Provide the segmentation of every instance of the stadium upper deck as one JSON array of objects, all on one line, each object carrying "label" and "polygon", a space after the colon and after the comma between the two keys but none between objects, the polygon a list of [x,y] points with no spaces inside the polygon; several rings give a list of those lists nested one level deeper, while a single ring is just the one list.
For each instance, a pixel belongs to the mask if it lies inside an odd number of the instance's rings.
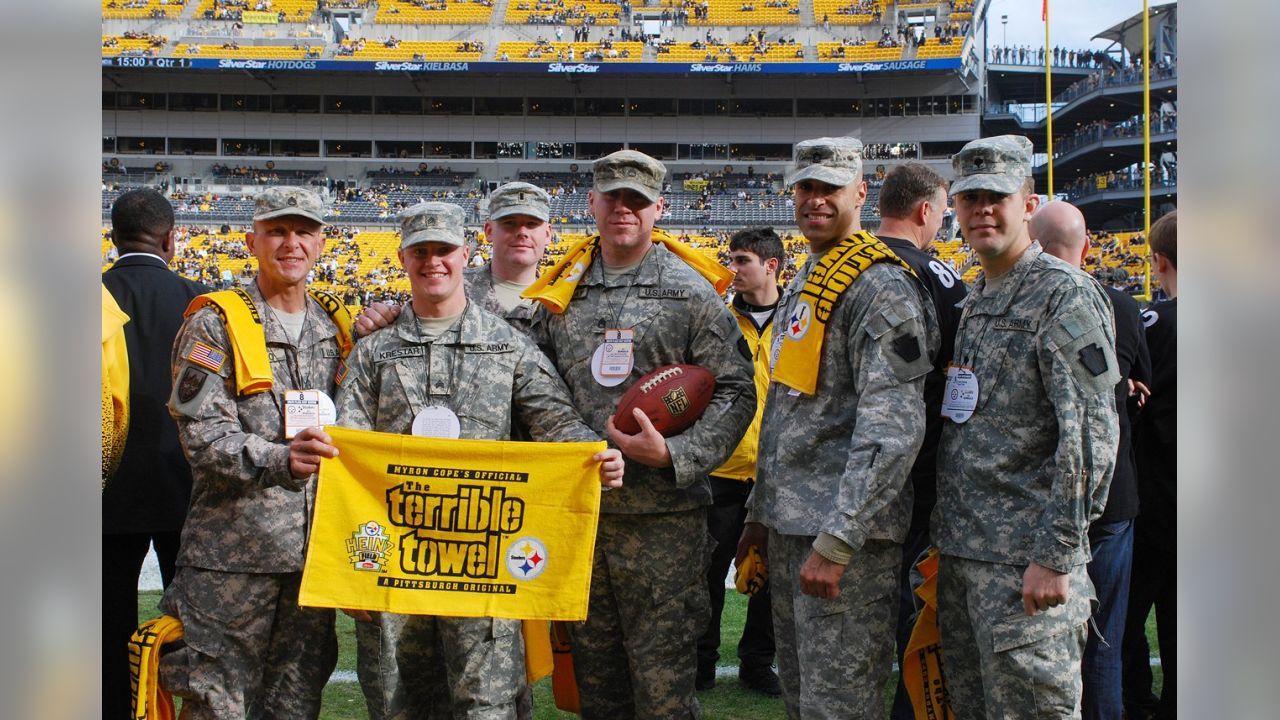
[{"label": "stadium upper deck", "polygon": [[[105,67],[127,67],[337,70],[334,60],[369,61],[369,67],[348,64],[347,70],[379,70],[373,62],[498,62],[530,59],[523,53],[501,48],[503,44],[555,39],[558,44],[568,30],[576,42],[640,42],[628,58],[632,64],[683,61],[691,64],[834,63],[836,67],[791,69],[735,67],[701,68],[692,72],[855,72],[956,70],[974,49],[973,3],[957,5],[951,0],[891,4],[884,0],[665,0],[635,8],[629,0],[388,0],[375,4],[360,0],[196,0],[184,4],[175,0],[103,0]],[[713,37],[727,31],[733,39],[743,27],[752,33],[737,45],[762,46],[753,53],[737,47],[732,54],[699,52],[687,56],[658,49],[672,43],[698,51],[698,44],[726,46],[736,41]],[[263,66],[205,62],[211,60],[316,60],[316,64]],[[866,45],[899,50],[891,53],[822,52],[825,43],[850,48]],[[351,54],[351,44],[382,45],[376,56]],[[163,40],[158,43],[125,43],[125,36],[143,33]],[[420,42],[453,42],[455,53],[436,46],[423,53]],[[546,59],[558,62],[587,62],[580,47],[574,60],[558,53]],[[867,60],[903,62],[889,66],[865,65]],[[424,73],[442,68],[393,68]],[[765,45],[785,46],[784,52],[767,52]],[[616,59],[607,52],[595,61]],[[594,72],[587,68],[555,72]],[[839,68],[858,60],[859,67]]]}]

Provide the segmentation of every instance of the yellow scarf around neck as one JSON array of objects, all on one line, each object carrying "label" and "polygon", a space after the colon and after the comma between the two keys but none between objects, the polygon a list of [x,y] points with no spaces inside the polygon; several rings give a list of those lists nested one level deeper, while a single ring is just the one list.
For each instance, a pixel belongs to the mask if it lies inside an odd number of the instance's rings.
[{"label": "yellow scarf around neck", "polygon": [[813,267],[806,278],[797,303],[781,328],[775,328],[775,333],[780,332],[781,344],[772,372],[772,379],[808,395],[815,394],[826,324],[838,299],[854,282],[860,274],[877,262],[893,262],[915,275],[909,265],[877,238],[865,231],[860,231],[831,248]]},{"label": "yellow scarf around neck", "polygon": [[[524,291],[522,297],[537,300],[553,313],[559,314],[565,311],[579,283],[592,263],[594,252],[600,241],[598,233],[582,241],[569,249],[561,259]],[[711,283],[719,294],[723,294],[732,281],[734,275],[732,271],[682,243],[664,231],[655,228],[651,234],[653,242],[662,244]]]},{"label": "yellow scarf around neck", "polygon": [[[251,297],[242,289],[208,293],[194,298],[184,313],[185,318],[206,305],[212,306],[221,318],[227,330],[234,359],[238,394],[242,396],[269,391],[273,385],[273,377],[267,352],[263,320]],[[352,319],[346,307],[334,295],[313,289],[307,292],[326,312],[338,327],[337,337],[343,359],[347,357],[353,345],[352,332]]]}]

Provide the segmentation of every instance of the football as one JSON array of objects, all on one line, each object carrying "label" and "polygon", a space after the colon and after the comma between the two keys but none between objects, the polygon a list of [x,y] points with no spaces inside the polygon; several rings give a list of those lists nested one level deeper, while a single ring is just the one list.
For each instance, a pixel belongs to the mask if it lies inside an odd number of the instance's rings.
[{"label": "football", "polygon": [[632,412],[634,408],[640,408],[664,437],[670,437],[684,431],[699,419],[710,402],[716,383],[714,375],[703,367],[689,364],[674,364],[658,368],[638,379],[625,393],[619,401],[614,417],[615,426],[624,433],[634,434],[640,431],[640,427]]}]

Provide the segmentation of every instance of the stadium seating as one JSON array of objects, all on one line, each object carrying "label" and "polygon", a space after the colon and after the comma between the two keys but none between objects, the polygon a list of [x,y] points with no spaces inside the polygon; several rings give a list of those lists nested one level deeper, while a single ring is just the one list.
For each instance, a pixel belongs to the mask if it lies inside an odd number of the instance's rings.
[{"label": "stadium seating", "polygon": [[158,55],[167,43],[167,38],[161,36],[145,35],[141,37],[128,38],[121,35],[102,35],[102,57],[113,57],[123,55]]},{"label": "stadium seating", "polygon": [[931,37],[926,39],[924,44],[916,49],[916,57],[920,59],[955,57],[960,56],[963,46],[964,37],[953,38],[950,44],[941,44],[938,38]]},{"label": "stadium seating", "polygon": [[589,24],[596,25],[618,25],[620,11],[617,4],[595,0],[510,0],[503,21],[512,24],[552,24],[575,25]]},{"label": "stadium seating", "polygon": [[[660,6],[675,8],[684,7],[688,13],[688,21],[689,25],[708,26],[747,26],[758,27],[782,25],[795,25],[799,23],[799,0],[663,0]],[[704,17],[697,11],[704,1],[708,7]]]},{"label": "stadium seating", "polygon": [[185,10],[184,0],[107,0],[102,1],[102,19],[131,19],[176,18]]},{"label": "stadium seating", "polygon": [[[819,60],[841,62],[881,61],[900,60],[903,54],[903,47],[881,47],[874,43],[868,43],[861,45],[846,45],[840,42],[818,42],[817,47]],[[838,52],[840,48],[844,49],[842,55]]]},{"label": "stadium seating", "polygon": [[317,0],[269,0],[263,10],[256,10],[258,0],[202,0],[196,10],[196,17],[200,18],[233,20],[242,18],[244,13],[262,12],[276,14],[280,22],[295,23],[308,22],[317,11]]},{"label": "stadium seating", "polygon": [[444,0],[427,1],[419,4],[409,0],[390,0],[380,3],[374,21],[379,24],[487,24],[492,16],[492,0]]},{"label": "stadium seating", "polygon": [[692,42],[663,45],[657,55],[657,61],[665,62],[804,62],[803,47],[798,45],[789,45],[777,43],[765,43],[765,50],[763,54],[757,52],[758,46],[753,43],[711,44],[698,43],[696,48]]},{"label": "stadium seating", "polygon": [[334,59],[341,60],[376,61],[382,60],[393,61],[418,59],[428,61],[480,61],[483,51],[482,44],[472,51],[463,51],[459,49],[461,43],[454,41],[401,41],[393,47],[387,47],[385,40],[366,40],[361,47],[354,41],[348,39],[342,42],[341,47],[350,49],[350,54],[335,54]]},{"label": "stadium seating", "polygon": [[831,25],[867,25],[875,22],[874,12],[878,10],[882,15],[888,0],[871,0],[871,2],[860,2],[856,0],[813,0],[814,22],[820,25],[825,18]]},{"label": "stadium seating", "polygon": [[500,43],[497,52],[497,57],[509,62],[529,62],[570,61],[569,48],[574,50],[572,61],[584,61],[593,58],[598,61],[609,62],[640,62],[645,46],[640,42],[612,42],[610,48],[605,49],[600,42],[547,42],[509,41]]},{"label": "stadium seating", "polygon": [[313,46],[267,45],[248,45],[231,48],[216,44],[194,44],[180,43],[174,50],[174,57],[242,58],[263,59],[303,59],[308,57],[309,47],[314,47],[311,57],[317,57],[322,51],[322,44],[317,43]]}]

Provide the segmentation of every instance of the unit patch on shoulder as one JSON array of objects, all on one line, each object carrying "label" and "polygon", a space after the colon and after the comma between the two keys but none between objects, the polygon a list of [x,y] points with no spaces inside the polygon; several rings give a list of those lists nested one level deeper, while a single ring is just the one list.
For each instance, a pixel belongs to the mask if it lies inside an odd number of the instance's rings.
[{"label": "unit patch on shoulder", "polygon": [[1078,355],[1081,363],[1092,375],[1096,377],[1106,372],[1108,365],[1105,353],[1097,343],[1093,343],[1080,349]]},{"label": "unit patch on shoulder", "polygon": [[220,380],[219,376],[200,366],[189,364],[183,366],[173,388],[171,401],[174,408],[185,416],[193,418],[197,417],[201,406],[212,389]]},{"label": "unit patch on shoulder", "polygon": [[187,367],[180,378],[176,391],[176,396],[179,402],[184,404],[190,402],[198,393],[208,373],[196,367]]},{"label": "unit patch on shoulder", "polygon": [[905,334],[897,337],[892,341],[892,347],[895,353],[905,361],[909,363],[913,362],[920,358],[922,352],[919,340],[914,334]]},{"label": "unit patch on shoulder", "polygon": [[227,357],[224,352],[202,342],[196,342],[185,358],[190,362],[205,368],[215,373],[220,371]]}]

